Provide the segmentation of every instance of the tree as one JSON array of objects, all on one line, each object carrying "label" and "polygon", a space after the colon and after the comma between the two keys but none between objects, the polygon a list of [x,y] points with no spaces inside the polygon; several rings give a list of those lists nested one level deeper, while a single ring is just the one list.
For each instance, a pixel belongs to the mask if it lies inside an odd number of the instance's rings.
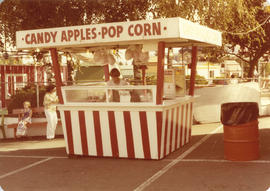
[{"label": "tree", "polygon": [[220,49],[216,49],[209,51],[212,56],[223,56],[226,54],[232,54],[239,58],[246,63],[249,68],[248,74],[249,78],[253,76],[253,72],[258,63],[259,59],[269,52],[270,39],[269,38],[270,35],[269,22],[264,23],[270,15],[264,9],[263,4],[266,0],[202,0],[198,1],[194,0],[184,1],[179,1],[157,0],[153,3],[157,4],[152,11],[155,17],[170,17],[179,16],[199,23],[223,32],[223,45]]},{"label": "tree", "polygon": [[0,5],[0,22],[2,34],[0,35],[4,36],[4,31],[9,42],[15,45],[15,39],[16,31],[21,30],[27,30],[44,28],[59,27],[80,25],[107,22],[127,21],[130,20],[144,19],[149,8],[150,4],[147,0],[114,0],[112,1],[98,0],[29,0],[4,0]]}]

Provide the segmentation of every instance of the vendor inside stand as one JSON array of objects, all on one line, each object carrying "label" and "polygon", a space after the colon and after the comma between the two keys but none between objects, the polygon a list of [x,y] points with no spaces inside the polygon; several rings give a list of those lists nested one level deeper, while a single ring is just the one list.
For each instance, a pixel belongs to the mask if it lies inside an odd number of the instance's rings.
[{"label": "vendor inside stand", "polygon": [[[107,85],[110,86],[121,86],[128,85],[128,82],[123,79],[120,79],[120,72],[117,68],[113,68],[110,72],[111,79],[108,82],[107,80]],[[128,96],[125,92],[117,90],[111,90],[109,93],[109,101],[114,102],[120,102],[120,94],[121,92],[121,97],[126,97]]]}]

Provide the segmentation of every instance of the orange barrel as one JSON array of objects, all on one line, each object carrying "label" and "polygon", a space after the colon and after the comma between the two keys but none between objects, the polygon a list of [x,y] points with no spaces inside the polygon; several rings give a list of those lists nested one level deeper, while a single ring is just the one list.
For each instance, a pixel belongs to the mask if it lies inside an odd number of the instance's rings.
[{"label": "orange barrel", "polygon": [[258,120],[254,120],[247,123],[242,124],[234,126],[225,125],[223,126],[224,134],[224,151],[225,159],[235,161],[242,161],[255,160],[259,158],[259,139]]}]

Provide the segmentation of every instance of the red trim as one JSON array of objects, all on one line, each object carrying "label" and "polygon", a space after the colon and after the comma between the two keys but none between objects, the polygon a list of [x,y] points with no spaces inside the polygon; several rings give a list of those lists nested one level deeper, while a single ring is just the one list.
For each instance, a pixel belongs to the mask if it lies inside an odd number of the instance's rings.
[{"label": "red trim", "polygon": [[5,66],[2,65],[1,68],[1,97],[2,107],[3,109],[6,105],[5,95],[6,91],[4,90],[6,90],[5,77]]},{"label": "red trim", "polygon": [[169,110],[166,110],[166,114],[165,127],[165,133],[164,137],[165,135],[164,140],[164,156],[166,156],[166,152],[167,142],[167,138],[168,128],[168,124]]},{"label": "red trim", "polygon": [[157,86],[156,99],[156,103],[157,105],[161,105],[163,101],[163,96],[164,78],[164,65],[165,47],[165,42],[159,42],[158,45],[158,55],[157,72]]},{"label": "red trim", "polygon": [[113,157],[119,157],[118,142],[117,140],[116,125],[114,111],[108,111],[108,115],[109,123],[110,132],[111,144]]},{"label": "red trim", "polygon": [[172,152],[172,142],[173,132],[174,118],[174,112],[175,108],[172,109],[171,118],[171,128],[170,137],[170,141],[169,152]]},{"label": "red trim", "polygon": [[72,134],[71,120],[71,116],[70,111],[64,111],[65,119],[66,129],[67,137],[69,152],[69,154],[73,155],[74,153],[73,135]]},{"label": "red trim", "polygon": [[53,69],[55,74],[56,88],[59,101],[60,104],[64,104],[63,98],[61,90],[62,82],[61,76],[60,65],[58,61],[58,54],[56,49],[55,48],[51,48],[50,51],[52,59],[53,65]]},{"label": "red trim", "polygon": [[89,155],[88,150],[87,138],[86,133],[87,135],[86,131],[85,116],[85,115],[84,111],[78,111],[79,118],[80,130],[81,136],[81,140],[83,155],[89,156],[87,155]]},{"label": "red trim", "polygon": [[144,154],[144,158],[147,159],[151,159],[150,147],[149,138],[148,127],[147,122],[147,118],[145,110],[144,112],[139,112],[140,120],[141,129],[142,135],[142,139]]},{"label": "red trim", "polygon": [[158,111],[160,112],[156,112],[156,121],[157,131],[158,147],[158,157],[160,160],[161,146],[161,142],[162,126],[162,112]]},{"label": "red trim", "polygon": [[179,122],[179,105],[177,108],[176,124],[176,128],[175,137],[175,149],[177,149],[177,144],[178,136]]},{"label": "red trim", "polygon": [[132,127],[130,113],[129,111],[125,111],[123,112],[124,118],[125,127],[126,135],[126,140],[127,146],[128,158],[135,158],[134,147],[133,135],[132,131]]},{"label": "red trim", "polygon": [[192,57],[191,68],[190,83],[189,95],[193,96],[194,95],[195,79],[196,73],[197,57],[197,49],[196,45],[195,48],[193,45],[192,50]]},{"label": "red trim", "polygon": [[186,139],[188,127],[187,125],[189,117],[188,119],[188,104],[186,104],[186,114],[185,118],[186,116],[185,123],[185,133],[184,140],[184,144],[186,144],[187,140]]},{"label": "red trim", "polygon": [[182,110],[181,115],[181,119],[180,132],[180,147],[182,147],[183,146],[182,141],[183,136],[182,138],[183,134],[183,121],[184,109],[184,105],[181,106],[181,112]]},{"label": "red trim", "polygon": [[97,156],[103,156],[102,138],[101,133],[101,129],[100,120],[99,111],[93,111],[94,127],[95,130],[96,142]]}]

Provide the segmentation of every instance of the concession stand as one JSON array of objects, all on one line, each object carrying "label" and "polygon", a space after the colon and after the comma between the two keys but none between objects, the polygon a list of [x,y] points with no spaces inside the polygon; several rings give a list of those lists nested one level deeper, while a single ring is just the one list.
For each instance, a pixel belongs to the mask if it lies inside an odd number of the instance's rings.
[{"label": "concession stand", "polygon": [[[35,30],[25,31],[18,31],[16,35],[18,49],[48,49],[51,53],[57,88],[57,92],[60,102],[58,109],[60,113],[66,145],[67,155],[75,155],[105,157],[145,159],[161,159],[188,143],[191,137],[194,95],[194,86],[196,70],[197,46],[221,46],[222,42],[221,33],[217,31],[181,18],[165,18],[160,19],[110,23]],[[105,80],[109,81],[109,65],[113,62],[108,59],[111,55],[104,53],[106,49],[125,49],[125,59],[133,59],[134,64],[138,63],[141,73],[142,83],[138,85],[131,84],[123,86],[108,86],[105,82],[101,82],[63,86],[58,61],[58,51],[90,51],[95,54],[94,61],[103,63]],[[184,74],[169,65],[165,66],[165,48],[192,46],[192,50],[190,86],[188,94],[184,93],[177,94],[175,90],[176,81],[181,87],[180,78],[184,79],[181,88],[186,90]],[[147,68],[148,51],[156,51],[157,55],[156,70],[156,82],[150,85],[145,82],[145,72]],[[116,102],[111,99],[112,92],[118,92],[120,100]],[[179,78],[176,74],[183,74]],[[136,57],[136,52],[140,56]]]}]

